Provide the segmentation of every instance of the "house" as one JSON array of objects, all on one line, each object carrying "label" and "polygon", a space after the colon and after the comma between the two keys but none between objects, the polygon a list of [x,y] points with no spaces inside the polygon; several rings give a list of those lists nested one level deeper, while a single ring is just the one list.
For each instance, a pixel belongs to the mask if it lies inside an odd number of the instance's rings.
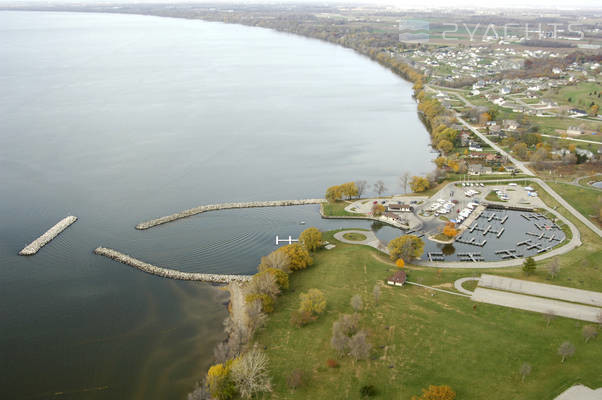
[{"label": "house", "polygon": [[406,275],[405,271],[397,271],[395,274],[387,279],[387,284],[393,286],[402,286],[405,284],[406,280]]},{"label": "house", "polygon": [[571,126],[566,130],[567,135],[579,135],[583,134],[583,130],[580,128],[575,126]]},{"label": "house", "polygon": [[468,168],[468,174],[470,175],[474,175],[491,174],[492,172],[492,168],[490,167],[486,167],[480,164],[470,164]]},{"label": "house", "polygon": [[388,211],[393,212],[412,212],[414,208],[407,204],[391,203],[388,206]]},{"label": "house", "polygon": [[514,120],[505,120],[504,119],[503,124],[504,129],[511,131],[514,131],[520,127],[518,126],[520,126],[518,122]]},{"label": "house", "polygon": [[575,108],[574,108],[569,111],[569,112],[571,115],[579,117],[587,116],[587,114],[585,111]]},{"label": "house", "polygon": [[497,125],[492,125],[490,126],[489,127],[489,134],[499,135],[502,130],[501,126]]},{"label": "house", "polygon": [[511,93],[511,89],[508,87],[504,87],[500,89],[500,94],[503,95],[507,95]]},{"label": "house", "polygon": [[469,150],[471,151],[482,152],[483,150],[479,142],[470,141],[469,144]]},{"label": "house", "polygon": [[575,151],[576,154],[580,156],[584,157],[589,160],[593,158],[593,156],[594,156],[592,152],[588,150],[577,148]]},{"label": "house", "polygon": [[486,161],[489,162],[494,162],[498,159],[499,155],[495,153],[488,153],[485,158]]}]

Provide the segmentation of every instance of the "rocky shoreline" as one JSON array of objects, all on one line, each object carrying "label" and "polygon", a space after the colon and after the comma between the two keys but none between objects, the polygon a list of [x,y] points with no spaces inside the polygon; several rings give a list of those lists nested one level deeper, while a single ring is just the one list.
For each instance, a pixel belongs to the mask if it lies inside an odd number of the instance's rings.
[{"label": "rocky shoreline", "polygon": [[243,202],[231,203],[225,203],[206,205],[200,206],[169,215],[143,222],[138,224],[135,228],[139,230],[143,230],[151,228],[155,226],[163,224],[209,211],[213,211],[229,209],[251,208],[285,206],[292,206],[316,204],[320,204],[326,201],[325,199],[303,199],[301,200],[288,200],[266,201]]},{"label": "rocky shoreline", "polygon": [[40,249],[52,240],[77,220],[77,217],[73,216],[68,216],[60,221],[31,243],[21,250],[18,254],[24,256],[33,255],[37,253]]},{"label": "rocky shoreline", "polygon": [[205,282],[227,284],[233,282],[245,282],[250,280],[253,276],[247,275],[213,274],[184,272],[168,268],[158,267],[112,249],[102,247],[98,247],[93,252],[98,255],[104,256],[111,259],[138,269],[144,272],[166,278],[179,280],[200,281]]}]

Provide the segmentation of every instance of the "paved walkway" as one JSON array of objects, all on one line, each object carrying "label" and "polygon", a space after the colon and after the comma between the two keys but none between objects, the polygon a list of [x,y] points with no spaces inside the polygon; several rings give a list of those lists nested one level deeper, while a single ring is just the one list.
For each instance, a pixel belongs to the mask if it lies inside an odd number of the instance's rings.
[{"label": "paved walkway", "polygon": [[460,292],[468,295],[472,295],[474,291],[470,291],[466,289],[462,286],[464,282],[473,281],[478,281],[481,279],[477,277],[464,277],[466,278],[461,278],[455,281],[454,283],[454,287]]},{"label": "paved walkway", "polygon": [[550,299],[508,292],[484,288],[478,286],[470,298],[474,301],[503,306],[513,308],[536,312],[544,314],[550,312],[557,316],[583,320],[583,321],[596,322],[601,310],[600,308]]},{"label": "paved walkway", "polygon": [[583,385],[579,384],[580,385],[575,385],[565,391],[555,398],[554,400],[602,400],[602,387],[595,390]]},{"label": "paved walkway", "polygon": [[[366,245],[374,248],[387,254],[389,254],[388,250],[384,244],[380,241],[372,231],[356,230],[344,230],[334,234],[334,238],[339,241],[345,243],[349,244]],[[364,235],[367,239],[360,241],[356,241],[345,239],[344,235],[348,233],[355,233]]]}]

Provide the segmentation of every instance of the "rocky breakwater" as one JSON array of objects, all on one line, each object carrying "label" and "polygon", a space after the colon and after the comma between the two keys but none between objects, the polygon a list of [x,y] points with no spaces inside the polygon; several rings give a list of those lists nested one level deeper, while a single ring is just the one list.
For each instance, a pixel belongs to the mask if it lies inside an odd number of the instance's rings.
[{"label": "rocky breakwater", "polygon": [[24,248],[17,254],[22,255],[33,255],[37,253],[40,249],[42,247],[52,240],[57,236],[64,230],[76,221],[78,217],[72,216],[68,216],[60,221],[48,230],[42,235]]},{"label": "rocky breakwater", "polygon": [[171,279],[182,280],[199,281],[215,283],[245,282],[251,279],[250,275],[209,274],[201,273],[189,273],[167,268],[159,267],[147,263],[115,250],[102,247],[98,247],[94,251],[95,254],[104,256],[114,260],[133,267],[147,273]]},{"label": "rocky breakwater", "polygon": [[266,207],[289,206],[294,206],[316,204],[321,204],[327,200],[321,199],[303,199],[301,200],[288,200],[266,201],[243,202],[231,203],[225,203],[206,205],[201,206],[185,210],[177,213],[143,222],[136,225],[136,229],[143,230],[159,225],[205,212],[229,209],[251,208]]}]

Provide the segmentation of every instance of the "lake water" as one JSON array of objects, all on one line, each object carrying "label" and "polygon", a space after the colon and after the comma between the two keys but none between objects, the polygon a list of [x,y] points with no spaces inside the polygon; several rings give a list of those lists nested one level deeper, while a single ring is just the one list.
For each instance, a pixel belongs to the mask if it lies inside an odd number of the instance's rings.
[{"label": "lake water", "polygon": [[[370,226],[366,221],[321,221],[314,206],[212,212],[145,231],[135,231],[135,223],[193,206],[224,201],[271,200],[322,196],[327,186],[353,180],[385,181],[391,193],[400,191],[396,177],[406,171],[419,175],[432,169],[428,135],[418,119],[410,85],[370,60],[334,45],[262,29],[197,21],[125,15],[24,12],[0,12],[0,304],[0,383],[4,398],[50,398],[56,393],[66,399],[150,399],[183,398],[208,365],[214,345],[222,339],[221,322],[226,317],[226,293],[207,284],[171,281],[154,277],[91,253],[97,245],[111,247],[152,263],[189,271],[232,273],[253,273],[260,257],[274,249],[274,235],[296,235],[304,228],[299,221],[325,229]],[[60,219],[72,213],[80,219],[33,257],[18,257],[17,252]]]}]

